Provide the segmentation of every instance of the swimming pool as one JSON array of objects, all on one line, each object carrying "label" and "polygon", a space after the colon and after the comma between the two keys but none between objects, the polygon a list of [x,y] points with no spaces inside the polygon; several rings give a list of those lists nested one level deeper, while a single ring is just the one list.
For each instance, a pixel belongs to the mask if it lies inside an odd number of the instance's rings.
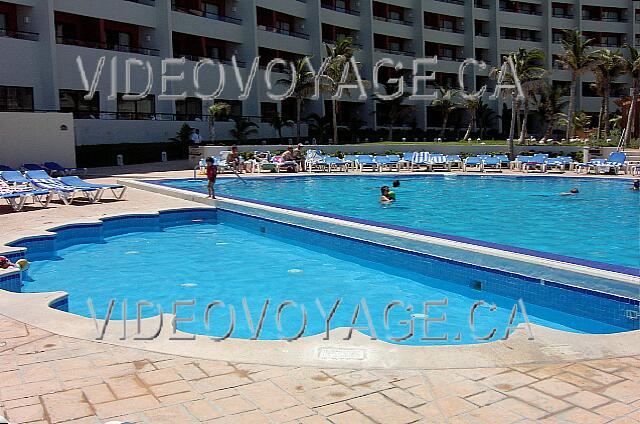
[{"label": "swimming pool", "polygon": [[[622,180],[583,178],[439,175],[420,176],[412,175],[377,175],[371,176],[265,177],[244,179],[246,184],[236,179],[220,179],[218,185],[218,195],[305,209],[436,233],[570,257],[627,268],[625,272],[637,275],[640,267],[640,221],[638,217],[640,194],[629,189],[630,182]],[[391,206],[379,205],[379,187],[390,184],[397,177],[401,182],[401,187],[395,190],[399,199]],[[186,180],[168,180],[155,183],[206,193],[204,181]],[[580,188],[577,196],[559,196],[574,187]]]},{"label": "swimming pool", "polygon": [[[304,336],[324,333],[326,323],[317,301],[327,315],[340,298],[330,329],[349,326],[359,304],[356,325],[376,330],[377,338],[390,342],[416,345],[481,343],[504,337],[512,310],[521,296],[530,322],[561,330],[590,333],[611,333],[637,328],[637,321],[623,319],[626,310],[637,308],[637,301],[575,291],[568,287],[538,284],[534,279],[465,265],[398,249],[226,211],[198,210],[165,214],[104,219],[104,224],[72,226],[55,229],[58,235],[17,241],[14,245],[27,247],[27,258],[33,261],[22,292],[67,291],[69,295],[65,308],[74,315],[91,316],[86,299],[91,298],[98,318],[104,318],[110,300],[115,299],[119,312],[121,302],[127,298],[129,319],[135,319],[136,301],[148,301],[171,313],[173,302],[195,300],[195,305],[178,309],[178,317],[194,316],[195,322],[178,322],[178,330],[221,337],[227,332],[230,324],[229,304],[235,308],[235,327],[230,337],[249,338],[256,334],[248,323],[243,298],[255,327],[268,298],[263,327],[257,339],[275,339],[298,334],[303,323],[301,305],[308,312]],[[211,328],[205,327],[203,315],[208,304],[218,299],[226,305],[211,311]],[[434,338],[447,336],[447,340],[424,340],[424,315],[436,320],[446,315],[445,321],[429,322],[427,337]],[[276,326],[277,306],[288,300],[294,301],[298,307],[288,306],[281,313],[281,330]],[[415,323],[413,336],[403,341],[395,340],[409,333],[410,323],[400,324],[402,320]],[[523,309],[518,305],[514,325],[524,321]],[[403,302],[389,309],[387,330],[385,326],[385,310],[395,301]],[[155,308],[144,308],[142,316],[155,316]],[[497,332],[487,340],[475,339],[491,334],[493,328]],[[471,313],[473,306],[481,299],[483,303]],[[424,302],[433,302],[425,312]],[[471,315],[474,320],[474,331],[470,327]]]}]

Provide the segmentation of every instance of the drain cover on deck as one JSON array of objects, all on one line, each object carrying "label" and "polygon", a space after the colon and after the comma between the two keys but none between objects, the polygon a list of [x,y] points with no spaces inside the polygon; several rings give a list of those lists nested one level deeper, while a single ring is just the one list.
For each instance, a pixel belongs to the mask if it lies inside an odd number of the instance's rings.
[{"label": "drain cover on deck", "polygon": [[333,348],[320,348],[318,352],[318,358],[322,360],[364,360],[366,356],[366,353],[364,349],[355,349]]}]

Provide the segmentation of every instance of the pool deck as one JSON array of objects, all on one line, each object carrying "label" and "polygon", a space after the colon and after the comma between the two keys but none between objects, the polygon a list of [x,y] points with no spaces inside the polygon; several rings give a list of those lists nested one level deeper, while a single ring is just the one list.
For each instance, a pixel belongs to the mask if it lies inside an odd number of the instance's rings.
[{"label": "pool deck", "polygon": [[[535,328],[536,342],[528,341],[523,331],[504,342],[462,347],[397,348],[357,336],[351,344],[324,344],[317,337],[291,343],[235,342],[175,342],[161,346],[112,338],[105,342],[93,341],[91,320],[44,308],[45,295],[0,293],[0,413],[12,423],[50,422],[98,423],[116,420],[149,423],[215,422],[228,423],[480,423],[546,422],[551,423],[640,423],[640,331],[603,336],[580,335]],[[93,205],[80,202],[75,206],[63,206],[55,201],[50,209],[28,208],[22,213],[11,213],[7,207],[0,208],[0,245],[22,237],[41,234],[55,225],[95,221],[101,217],[133,213],[153,213],[163,209],[195,207],[193,202],[130,188],[123,201],[109,201]],[[91,171],[106,183],[124,178],[177,178],[193,176],[183,163],[169,163]],[[366,366],[338,358],[347,346],[366,353]],[[315,350],[325,345],[337,356],[318,361]]]}]

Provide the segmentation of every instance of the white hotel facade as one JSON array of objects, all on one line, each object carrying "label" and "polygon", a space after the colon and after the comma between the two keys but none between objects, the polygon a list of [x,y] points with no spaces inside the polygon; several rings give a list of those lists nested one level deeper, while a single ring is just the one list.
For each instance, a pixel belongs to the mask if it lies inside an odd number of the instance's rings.
[{"label": "white hotel facade", "polygon": [[[292,116],[293,102],[276,103],[268,97],[261,69],[250,97],[241,102],[235,100],[240,93],[228,59],[236,54],[245,76],[253,58],[260,55],[262,67],[273,57],[289,59],[311,55],[317,68],[324,51],[323,43],[350,36],[360,49],[356,58],[362,65],[364,79],[372,79],[373,63],[382,58],[391,58],[410,70],[413,57],[438,56],[436,85],[457,85],[457,72],[462,59],[470,57],[483,60],[491,67],[500,64],[502,55],[522,47],[543,49],[547,57],[547,67],[553,70],[553,81],[569,81],[569,73],[558,69],[553,59],[562,52],[560,41],[564,29],[579,28],[599,46],[615,48],[627,43],[640,46],[640,1],[618,0],[305,0],[0,0],[0,110],[68,111],[74,113],[76,130],[86,143],[89,137],[94,143],[128,141],[132,134],[160,137],[154,126],[172,136],[183,121],[198,123],[209,105],[193,96],[192,71],[200,58],[220,59],[225,63],[227,82],[222,98],[232,101],[233,114],[259,118],[281,113]],[[124,65],[127,58],[136,58],[151,64],[154,70],[154,82],[150,97],[140,101],[124,101],[120,97],[125,90]],[[179,82],[171,87],[175,93],[188,89],[189,99],[180,102],[159,100],[161,58],[186,57],[184,88]],[[85,101],[82,80],[75,61],[78,56],[82,58],[90,79],[100,57],[105,55],[107,62],[94,101]],[[343,120],[358,115],[371,127],[382,124],[376,117],[377,102],[370,100],[360,102],[355,100],[342,103]],[[578,109],[597,112],[600,100],[590,87],[594,77],[587,75],[579,84]],[[486,83],[489,71],[470,67],[465,75],[469,91]],[[415,114],[416,124],[421,128],[437,126],[426,103],[419,103]],[[142,91],[148,74],[135,68],[132,91]],[[110,61],[115,56],[118,62],[117,87],[111,87]],[[628,94],[628,81],[622,78],[614,87],[614,97]],[[309,104],[306,112],[325,113],[325,103],[317,102]],[[210,82],[203,85],[202,91],[214,91],[218,78],[212,73]],[[117,99],[109,99],[110,92],[118,92]],[[493,102],[496,112],[503,106]]]}]

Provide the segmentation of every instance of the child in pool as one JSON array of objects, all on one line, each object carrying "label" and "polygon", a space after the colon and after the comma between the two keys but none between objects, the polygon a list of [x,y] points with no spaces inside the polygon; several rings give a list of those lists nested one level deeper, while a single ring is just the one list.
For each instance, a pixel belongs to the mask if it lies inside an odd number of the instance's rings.
[{"label": "child in pool", "polygon": [[[388,193],[388,197],[393,201],[397,200],[396,199],[396,194],[393,190],[389,190]],[[400,181],[398,180],[394,180],[392,183],[392,187],[395,188],[401,187],[400,186]]]},{"label": "child in pool", "polygon": [[381,189],[380,203],[384,204],[388,204],[393,202],[394,200],[390,195],[390,191],[388,186],[382,186]]},{"label": "child in pool", "polygon": [[206,172],[208,183],[207,187],[208,189],[208,196],[213,199],[215,199],[214,185],[217,177],[217,166],[214,162],[213,157],[206,158]]}]

